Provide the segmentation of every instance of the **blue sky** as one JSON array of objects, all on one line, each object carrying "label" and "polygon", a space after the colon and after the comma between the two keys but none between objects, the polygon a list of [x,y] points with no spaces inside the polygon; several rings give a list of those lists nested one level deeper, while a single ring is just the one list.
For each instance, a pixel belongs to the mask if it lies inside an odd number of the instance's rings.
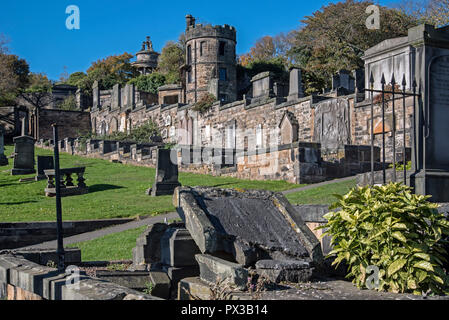
[{"label": "blue sky", "polygon": [[[185,1],[123,0],[119,1],[95,0],[56,0],[50,1],[14,0],[2,2],[0,14],[0,31],[10,39],[9,47],[11,52],[27,60],[33,72],[44,72],[52,79],[57,80],[66,66],[68,73],[86,70],[92,62],[110,55],[128,52],[133,54],[139,50],[147,35],[151,36],[154,48],[160,52],[167,40],[177,40],[185,28],[185,15],[191,13],[200,22],[218,25],[227,24],[237,27],[237,54],[246,53],[257,39],[265,35],[274,35],[297,28],[300,24],[299,20],[332,1],[303,1],[265,0]],[[77,5],[80,10],[80,30],[68,30],[64,24],[68,16],[65,12],[68,5]],[[390,4],[393,0],[383,0],[381,4]]]}]

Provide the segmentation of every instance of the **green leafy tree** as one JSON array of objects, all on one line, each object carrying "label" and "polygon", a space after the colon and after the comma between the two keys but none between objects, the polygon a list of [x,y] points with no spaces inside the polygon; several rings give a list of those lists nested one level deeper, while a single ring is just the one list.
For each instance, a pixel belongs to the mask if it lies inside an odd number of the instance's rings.
[{"label": "green leafy tree", "polygon": [[136,86],[137,90],[142,91],[149,92],[155,94],[157,94],[158,90],[159,87],[165,84],[166,84],[166,78],[164,75],[157,72],[153,72],[153,73],[146,75],[141,75],[135,78],[130,80],[128,83],[133,84]]},{"label": "green leafy tree", "polygon": [[88,86],[90,85],[89,80],[87,74],[83,72],[75,72],[71,74],[70,75],[66,82],[67,84],[78,87],[79,88],[85,93],[90,94],[92,88]]},{"label": "green leafy tree", "polygon": [[59,109],[66,110],[73,110],[71,111],[78,110],[78,109],[76,101],[76,97],[73,95],[69,95],[69,96],[65,98],[63,102],[60,104]]},{"label": "green leafy tree", "polygon": [[45,74],[39,73],[32,73],[29,78],[29,86],[25,89],[21,90],[20,94],[20,98],[24,100],[28,106],[32,109],[38,110],[43,108],[47,106],[53,102],[53,98],[51,94],[53,83],[49,80]]},{"label": "green leafy tree", "polygon": [[87,71],[87,78],[81,79],[87,83],[82,84],[91,90],[94,82],[98,81],[100,89],[110,89],[116,84],[126,84],[131,79],[139,75],[138,71],[131,65],[132,54],[125,53],[121,55],[114,55],[94,62]]},{"label": "green leafy tree", "polygon": [[182,44],[171,41],[168,41],[162,50],[158,63],[158,70],[161,74],[165,75],[167,83],[172,84],[180,82],[180,67],[184,64],[185,60],[184,52]]},{"label": "green leafy tree", "polygon": [[7,42],[4,36],[0,36],[0,106],[15,105],[16,101],[15,101],[21,90],[25,89],[29,83],[29,66],[27,62],[15,55],[8,54],[8,49],[6,45]]},{"label": "green leafy tree", "polygon": [[367,29],[366,24],[367,14],[365,9],[374,2],[364,0],[360,1],[348,0],[343,2],[331,3],[301,20],[302,26],[290,36],[291,46],[287,53],[290,62],[299,66],[307,73],[310,83],[306,81],[307,93],[320,91],[326,87],[330,86],[330,80],[332,75],[341,69],[353,70],[364,66],[361,58],[365,50],[386,39],[402,36],[406,35],[409,28],[419,23],[415,17],[405,14],[399,10],[380,6],[380,30]]}]

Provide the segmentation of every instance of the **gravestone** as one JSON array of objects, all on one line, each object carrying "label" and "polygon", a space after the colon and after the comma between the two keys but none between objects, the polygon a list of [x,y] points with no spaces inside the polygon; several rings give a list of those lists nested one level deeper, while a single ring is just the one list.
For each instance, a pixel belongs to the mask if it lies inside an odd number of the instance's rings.
[{"label": "gravestone", "polygon": [[34,168],[34,162],[35,164],[34,155],[34,138],[27,136],[20,136],[13,139],[15,145],[14,158],[14,164],[13,168],[11,172],[12,175],[20,175],[33,174],[36,172]]},{"label": "gravestone", "polygon": [[121,85],[119,84],[117,84],[113,86],[112,99],[112,107],[113,109],[117,109],[121,107]]},{"label": "gravestone", "polygon": [[98,83],[98,81],[95,81],[93,85],[93,108],[100,108],[100,91]]},{"label": "gravestone", "polygon": [[8,165],[8,160],[5,155],[4,152],[4,134],[5,130],[4,130],[3,126],[0,126],[0,166],[4,166]]},{"label": "gravestone", "polygon": [[157,161],[155,181],[152,187],[147,190],[147,194],[152,196],[169,195],[173,195],[175,188],[181,185],[178,180],[178,165],[173,163],[171,160],[171,150],[158,148],[157,151]]},{"label": "gravestone", "polygon": [[44,172],[44,170],[54,169],[54,163],[53,156],[37,156],[37,175],[35,178],[36,181],[43,180],[47,178]]},{"label": "gravestone", "polygon": [[301,69],[294,67],[290,69],[290,71],[289,94],[286,100],[291,101],[300,98],[304,96],[302,85],[302,78]]}]

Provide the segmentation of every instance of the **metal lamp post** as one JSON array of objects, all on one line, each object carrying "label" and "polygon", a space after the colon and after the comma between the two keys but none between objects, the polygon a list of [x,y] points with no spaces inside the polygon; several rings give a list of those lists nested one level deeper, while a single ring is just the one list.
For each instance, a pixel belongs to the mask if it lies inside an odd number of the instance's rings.
[{"label": "metal lamp post", "polygon": [[57,244],[58,266],[58,271],[64,271],[65,268],[63,238],[62,213],[61,201],[60,186],[61,181],[60,178],[59,153],[58,136],[58,124],[52,124],[53,129],[54,151],[54,165],[55,173],[56,205],[57,231]]}]

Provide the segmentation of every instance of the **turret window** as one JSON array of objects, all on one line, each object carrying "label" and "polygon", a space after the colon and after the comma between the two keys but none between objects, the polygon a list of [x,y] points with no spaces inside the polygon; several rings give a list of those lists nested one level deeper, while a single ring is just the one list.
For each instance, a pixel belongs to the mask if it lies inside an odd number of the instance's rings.
[{"label": "turret window", "polygon": [[200,56],[204,56],[203,55],[205,51],[206,46],[206,42],[204,41],[203,40],[200,44]]},{"label": "turret window", "polygon": [[190,65],[191,63],[192,54],[191,50],[191,46],[190,44],[187,48],[187,64]]},{"label": "turret window", "polygon": [[220,68],[219,71],[219,80],[222,81],[227,81],[227,72],[226,68]]},{"label": "turret window", "polygon": [[226,43],[222,41],[220,41],[219,46],[219,54],[220,56],[224,56],[225,54],[225,49]]}]

